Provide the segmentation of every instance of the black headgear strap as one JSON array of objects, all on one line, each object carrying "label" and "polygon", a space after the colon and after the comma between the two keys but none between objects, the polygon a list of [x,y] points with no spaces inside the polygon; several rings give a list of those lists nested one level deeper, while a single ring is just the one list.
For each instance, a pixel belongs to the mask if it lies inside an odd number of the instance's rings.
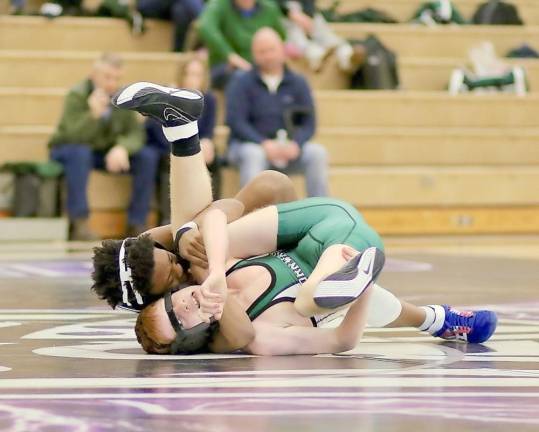
[{"label": "black headgear strap", "polygon": [[164,296],[165,308],[167,314],[170,322],[175,331],[176,335],[175,339],[172,343],[170,353],[173,354],[191,354],[199,352],[205,348],[209,342],[213,333],[218,328],[219,324],[212,316],[210,323],[201,323],[189,329],[185,329],[176,316],[173,308],[172,297],[172,291],[168,291]]},{"label": "black headgear strap", "polygon": [[192,229],[192,228],[197,225],[193,222],[189,222],[191,223],[186,224],[178,229],[175,234],[174,239],[174,249],[177,259],[177,261],[181,266],[184,272],[187,272],[190,266],[190,262],[186,259],[181,256],[179,252],[179,245],[181,237],[188,231]]}]

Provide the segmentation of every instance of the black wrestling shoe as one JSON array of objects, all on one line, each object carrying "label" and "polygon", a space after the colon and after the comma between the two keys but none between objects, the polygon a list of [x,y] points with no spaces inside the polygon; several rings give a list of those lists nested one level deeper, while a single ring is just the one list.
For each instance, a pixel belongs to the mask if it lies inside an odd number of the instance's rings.
[{"label": "black wrestling shoe", "polygon": [[195,90],[170,88],[147,82],[137,82],[126,87],[116,93],[112,99],[112,104],[118,108],[132,110],[153,118],[160,122],[164,127],[171,127],[182,126],[197,121],[201,114],[204,106],[204,98],[202,94]]},{"label": "black wrestling shoe", "polygon": [[350,303],[357,299],[365,290],[368,286],[376,280],[384,265],[385,261],[385,257],[383,252],[375,247],[370,247],[352,259],[338,271],[330,275],[320,282],[315,291],[313,298],[315,303],[320,307],[327,309],[333,309],[341,307]]}]

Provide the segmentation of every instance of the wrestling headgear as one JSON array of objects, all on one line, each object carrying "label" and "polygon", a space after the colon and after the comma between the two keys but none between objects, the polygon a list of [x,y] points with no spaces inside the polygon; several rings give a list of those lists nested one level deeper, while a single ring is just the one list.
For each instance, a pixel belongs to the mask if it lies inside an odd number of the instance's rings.
[{"label": "wrestling headgear", "polygon": [[176,334],[175,340],[171,344],[170,354],[192,354],[202,351],[210,341],[213,334],[219,327],[219,323],[212,317],[210,323],[201,323],[189,329],[185,329],[179,321],[173,309],[172,297],[172,291],[168,291],[164,296],[165,308],[167,314],[170,322],[174,329]]}]

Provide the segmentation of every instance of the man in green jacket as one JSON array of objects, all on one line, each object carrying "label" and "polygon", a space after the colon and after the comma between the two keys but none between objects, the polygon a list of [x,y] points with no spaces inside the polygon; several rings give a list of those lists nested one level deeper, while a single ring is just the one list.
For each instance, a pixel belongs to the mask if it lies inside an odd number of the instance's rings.
[{"label": "man in green jacket", "polygon": [[70,238],[74,240],[93,240],[98,237],[88,228],[87,221],[89,213],[87,198],[87,185],[89,174],[93,168],[104,169],[111,173],[131,173],[133,177],[133,189],[131,202],[128,211],[128,235],[136,235],[145,230],[145,223],[154,187],[159,157],[156,150],[144,145],[144,131],[142,126],[137,120],[135,113],[114,108],[110,102],[111,97],[118,89],[122,75],[123,67],[121,58],[113,54],[104,54],[94,64],[89,78],[74,86],[66,96],[63,113],[55,132],[49,142],[51,158],[63,164],[67,186],[67,209],[70,220]]},{"label": "man in green jacket", "polygon": [[283,15],[274,1],[268,0],[210,0],[200,18],[199,33],[209,50],[212,84],[215,88],[223,88],[234,73],[238,71],[247,71],[251,69],[251,44],[254,34],[263,27],[269,27],[277,31],[284,41],[286,35],[283,23]]}]

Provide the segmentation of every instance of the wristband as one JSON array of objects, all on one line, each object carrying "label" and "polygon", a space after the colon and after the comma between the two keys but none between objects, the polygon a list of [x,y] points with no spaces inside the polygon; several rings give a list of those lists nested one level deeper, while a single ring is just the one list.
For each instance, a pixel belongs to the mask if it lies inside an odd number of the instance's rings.
[{"label": "wristband", "polygon": [[194,221],[190,221],[181,226],[176,232],[174,238],[174,248],[177,252],[179,256],[180,253],[179,248],[179,243],[182,236],[188,231],[194,228],[198,229],[198,225]]}]

